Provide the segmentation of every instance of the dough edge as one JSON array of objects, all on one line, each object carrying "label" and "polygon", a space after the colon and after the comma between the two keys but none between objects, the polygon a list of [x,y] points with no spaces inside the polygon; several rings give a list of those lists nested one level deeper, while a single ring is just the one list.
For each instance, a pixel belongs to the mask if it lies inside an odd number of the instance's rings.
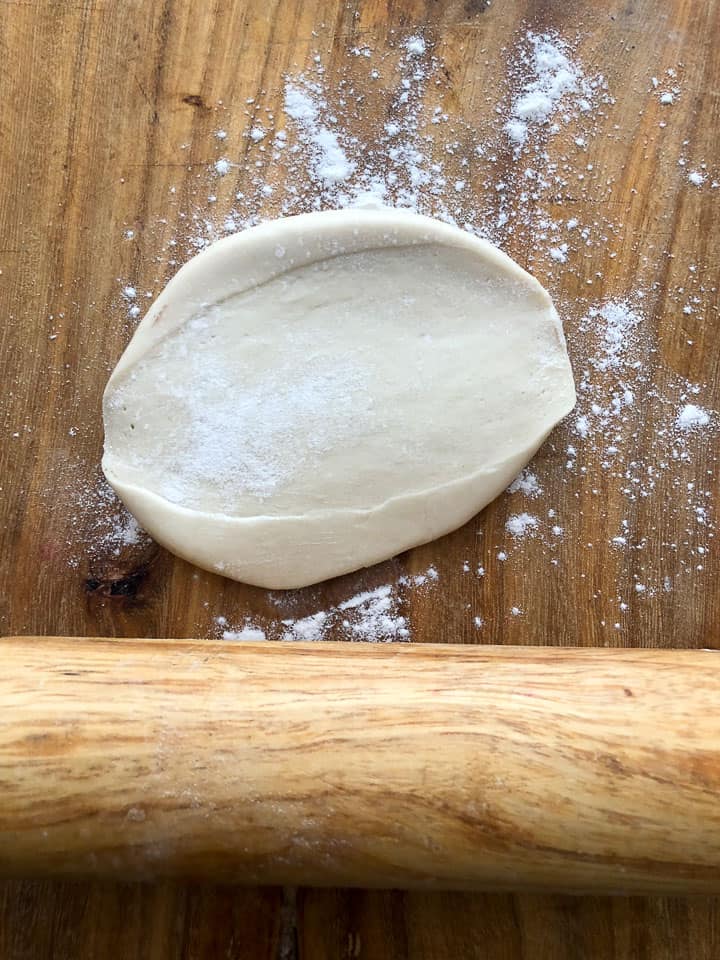
[{"label": "dough edge", "polygon": [[[381,505],[363,510],[350,509],[320,510],[297,516],[275,517],[270,516],[238,517],[190,509],[170,502],[147,489],[122,481],[103,457],[103,468],[107,479],[145,530],[166,548],[199,567],[248,584],[271,589],[297,589],[376,564],[409,549],[425,544],[461,527],[505,490],[548,436],[552,425],[535,446],[493,468],[485,469],[442,486],[390,498]],[[409,543],[407,532],[409,525],[415,530]],[[280,542],[277,552],[271,552],[268,546]]]},{"label": "dough edge", "polygon": [[[141,321],[112,372],[105,389],[103,399],[107,398],[116,381],[156,343],[211,304],[263,284],[292,269],[345,253],[354,253],[393,245],[398,247],[434,243],[469,250],[489,262],[500,272],[520,283],[538,299],[538,307],[549,310],[558,335],[559,345],[566,349],[562,325],[549,295],[539,281],[491,243],[452,225],[409,211],[383,208],[331,210],[298,215],[269,221],[216,241],[185,263],[168,282]],[[281,241],[307,249],[309,255],[301,260],[278,258],[275,252]],[[240,258],[244,260],[242,278],[229,274],[226,264]],[[388,234],[404,234],[405,242],[389,243]]]}]

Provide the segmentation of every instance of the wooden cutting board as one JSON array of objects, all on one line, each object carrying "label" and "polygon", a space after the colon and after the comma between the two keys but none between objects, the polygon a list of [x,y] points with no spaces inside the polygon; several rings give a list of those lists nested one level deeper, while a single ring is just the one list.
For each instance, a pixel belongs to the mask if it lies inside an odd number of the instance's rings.
[{"label": "wooden cutting board", "polygon": [[[593,2],[358,2],[130,0],[124,4],[35,0],[1,7],[4,103],[2,123],[0,395],[0,632],[5,635],[218,636],[224,617],[230,626],[303,618],[362,592],[438,569],[432,589],[400,591],[397,610],[408,619],[414,641],[698,647],[718,647],[720,569],[713,546],[718,436],[709,429],[689,439],[690,461],[672,469],[660,468],[652,388],[667,399],[677,378],[707,386],[687,400],[720,410],[718,318],[718,116],[720,3],[652,0]],[[588,75],[604,74],[614,103],[593,112],[594,133],[587,147],[587,179],[537,203],[537,226],[504,235],[504,248],[549,284],[573,333],[590,300],[599,303],[642,292],[642,332],[652,376],[631,412],[637,453],[625,486],[607,477],[600,445],[581,453],[583,467],[566,468],[566,447],[584,438],[568,423],[535,460],[544,491],[542,500],[502,497],[462,531],[370,570],[283,599],[200,572],[134,535],[99,486],[101,390],[135,323],[131,311],[172,274],[176,238],[181,263],[196,236],[204,239],[266,169],[267,156],[242,131],[281,112],[284,75],[321,66],[330,104],[360,77],[347,50],[367,50],[391,73],[399,41],[421,30],[444,78],[436,96],[442,111],[471,127],[490,122],[497,102],[509,95],[500,68],[527,27],[569,37]],[[546,958],[716,958],[720,953],[718,901],[243,889],[188,885],[67,884],[14,881],[0,884],[0,958],[69,958],[279,957]],[[545,221],[572,218],[590,227],[590,246],[575,241],[567,266],[539,253]],[[504,528],[512,514],[554,509],[563,533],[554,545],[549,533],[515,543]],[[509,152],[496,158],[493,177],[471,183],[480,203],[512,174]],[[238,162],[226,177],[213,179],[213,164],[226,154]],[[380,95],[367,101],[368,125],[389,107]],[[635,534],[630,549],[615,542],[624,519]],[[279,187],[262,202],[265,216],[278,213]],[[545,148],[562,165],[561,139]],[[636,481],[642,491],[632,498],[622,488]],[[510,190],[506,211],[521,201]]]}]

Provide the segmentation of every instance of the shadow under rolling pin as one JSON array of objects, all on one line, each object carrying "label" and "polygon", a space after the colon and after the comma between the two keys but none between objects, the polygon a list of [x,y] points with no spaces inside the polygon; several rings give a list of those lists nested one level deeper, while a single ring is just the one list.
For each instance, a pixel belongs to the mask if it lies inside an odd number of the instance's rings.
[{"label": "shadow under rolling pin", "polygon": [[463,889],[547,889],[575,892],[720,892],[720,653],[693,651],[323,643],[301,644],[18,637],[0,639],[3,664],[0,680],[0,872],[11,875],[102,875],[129,878],[180,876],[248,883]]}]

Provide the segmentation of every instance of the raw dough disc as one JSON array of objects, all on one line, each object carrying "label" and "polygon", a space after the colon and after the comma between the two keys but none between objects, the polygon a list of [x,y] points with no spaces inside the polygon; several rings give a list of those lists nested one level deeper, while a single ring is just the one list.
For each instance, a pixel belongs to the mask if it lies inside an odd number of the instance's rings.
[{"label": "raw dough disc", "polygon": [[162,545],[197,564],[238,580],[273,588],[299,587],[366,566],[446,533],[463,524],[506,487],[576,400],[561,324],[548,295],[537,281],[492,245],[452,226],[410,213],[387,209],[314,213],[263,224],[213,244],[179,271],[147,312],[111,377],[104,395],[105,443],[103,472],[133,514]]}]

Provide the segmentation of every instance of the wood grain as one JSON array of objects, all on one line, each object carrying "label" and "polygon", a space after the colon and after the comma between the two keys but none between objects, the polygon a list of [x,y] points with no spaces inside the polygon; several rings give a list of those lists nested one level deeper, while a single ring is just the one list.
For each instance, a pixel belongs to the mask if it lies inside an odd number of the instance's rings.
[{"label": "wood grain", "polygon": [[[347,67],[347,47],[363,42],[388,50],[399,35],[421,27],[445,60],[451,86],[443,108],[474,122],[490,115],[504,53],[523,24],[580,36],[580,58],[606,76],[619,103],[604,120],[591,159],[615,183],[611,205],[623,228],[586,254],[583,273],[594,280],[593,296],[624,296],[642,280],[651,332],[661,335],[656,374],[659,381],[673,372],[712,384],[707,405],[718,407],[720,352],[714,307],[680,319],[675,293],[694,263],[707,290],[717,289],[718,193],[689,191],[677,162],[688,140],[693,158],[715,157],[720,60],[713,54],[720,5],[710,2],[524,0],[513,4],[470,0],[345,3],[338,0],[222,0],[200,5],[181,0],[3,2],[0,12],[2,67],[0,241],[0,375],[0,629],[1,633],[182,637],[210,632],[213,616],[302,615],[365,588],[441,561],[442,593],[408,596],[414,639],[475,642],[700,647],[717,646],[720,606],[717,558],[711,549],[699,574],[678,579],[673,592],[630,606],[620,631],[613,631],[613,603],[648,569],[673,572],[663,544],[686,541],[685,521],[671,508],[677,492],[667,478],[658,477],[662,497],[632,505],[632,523],[648,533],[647,549],[623,555],[599,547],[605,531],[628,512],[615,490],[550,478],[549,495],[564,515],[579,518],[560,549],[560,571],[549,571],[541,542],[529,544],[519,565],[495,561],[509,505],[503,497],[485,512],[480,523],[366,573],[299,595],[279,609],[266,594],[197,572],[153,547],[103,545],[90,535],[97,501],[77,494],[95,488],[101,444],[100,398],[106,377],[131,332],[118,291],[128,278],[142,291],[157,290],[168,276],[166,243],[187,230],[181,218],[208,191],[206,169],[219,154],[212,132],[222,125],[237,144],[248,123],[245,101],[265,90],[264,103],[278,109],[285,71],[304,69],[318,50],[331,77]],[[291,949],[294,915],[300,956],[555,958],[714,958],[719,954],[717,900],[569,900],[546,897],[361,893],[303,893],[286,903],[286,936],[279,938],[280,895],[220,889],[7,883],[0,898],[0,957],[84,959],[109,955],[166,958],[208,955],[263,957]],[[650,78],[669,67],[680,69],[682,91],[663,139],[658,138],[658,113],[645,107]],[[553,287],[561,307],[586,296],[585,277],[566,271]],[[522,263],[531,265],[532,243],[510,235],[505,248]],[[599,197],[565,201],[586,221],[606,203]],[[252,174],[241,166],[218,199],[219,211]],[[485,563],[487,577],[469,585],[460,572],[464,559]],[[698,477],[714,467],[715,441],[695,465]],[[639,453],[651,443],[651,424],[640,425]],[[472,625],[477,613],[486,620],[481,636]],[[513,603],[532,615],[509,617]],[[541,206],[537,215],[560,215]]]},{"label": "wood grain", "polygon": [[389,888],[552,889],[570,892],[717,892],[720,887],[720,680],[714,651],[612,650],[444,645],[298,644],[39,638],[5,638],[0,699],[15,721],[0,732],[0,871],[11,874],[100,875],[147,879],[175,875],[263,884],[345,885]]}]

